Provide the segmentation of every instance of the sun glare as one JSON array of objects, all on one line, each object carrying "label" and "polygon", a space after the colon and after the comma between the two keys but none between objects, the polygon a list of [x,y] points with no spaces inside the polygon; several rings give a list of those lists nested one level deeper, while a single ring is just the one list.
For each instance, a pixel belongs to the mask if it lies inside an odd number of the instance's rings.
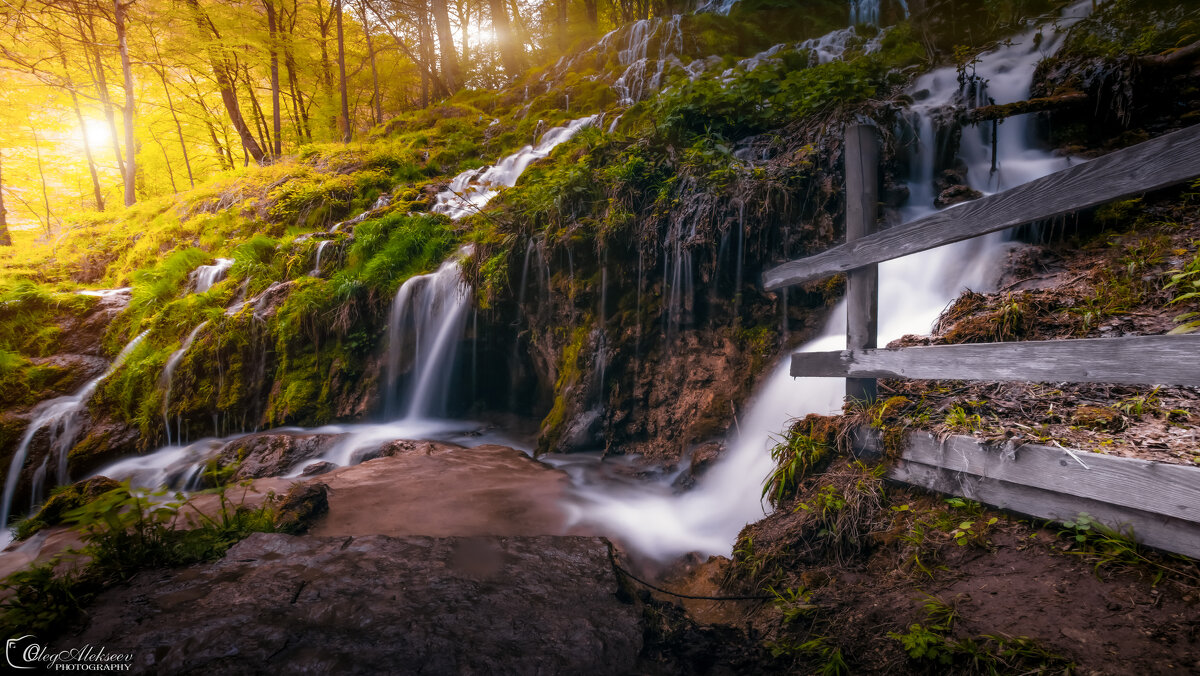
[{"label": "sun glare", "polygon": [[[112,138],[107,121],[101,118],[84,117],[84,125],[88,147],[94,153],[104,150],[110,146]],[[77,126],[71,137],[74,144],[81,153],[83,150],[84,134]]]}]

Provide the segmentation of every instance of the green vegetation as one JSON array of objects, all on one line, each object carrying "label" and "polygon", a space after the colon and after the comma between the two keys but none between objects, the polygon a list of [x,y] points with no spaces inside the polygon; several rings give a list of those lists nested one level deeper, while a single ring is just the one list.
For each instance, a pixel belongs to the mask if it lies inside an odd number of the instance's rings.
[{"label": "green vegetation", "polygon": [[899,642],[912,660],[954,669],[956,673],[983,674],[991,675],[1025,673],[1054,674],[1072,674],[1076,665],[1065,658],[1045,649],[1035,640],[1025,637],[1013,637],[985,634],[977,637],[956,639],[951,634],[954,624],[959,618],[957,609],[937,597],[926,595],[923,603],[927,617],[926,624],[911,624],[905,633],[892,632],[887,635]]},{"label": "green vegetation", "polygon": [[[169,495],[166,491],[146,492],[133,489],[126,483],[99,495],[61,515],[63,519],[84,534],[84,549],[13,574],[0,584],[7,596],[0,604],[0,626],[9,635],[30,631],[46,638],[64,630],[99,592],[148,568],[185,565],[219,558],[228,548],[251,533],[274,531],[274,497],[269,495],[261,507],[249,508],[242,505],[248,489],[243,489],[240,501],[234,502],[226,485],[210,491],[218,496],[217,514],[207,515],[177,495]],[[87,562],[81,566],[70,559],[76,555]]]}]

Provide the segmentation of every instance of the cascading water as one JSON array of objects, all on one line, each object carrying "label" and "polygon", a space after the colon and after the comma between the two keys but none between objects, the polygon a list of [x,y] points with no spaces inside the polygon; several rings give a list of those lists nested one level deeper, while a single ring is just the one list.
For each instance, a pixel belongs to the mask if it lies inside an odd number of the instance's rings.
[{"label": "cascading water", "polygon": [[[163,419],[168,445],[171,445],[171,424],[169,418],[169,408],[172,391],[174,373],[199,333],[208,322],[204,321],[192,330],[178,349],[171,354],[167,361],[160,379],[165,387],[163,407]],[[177,439],[182,438],[182,432],[177,430]],[[177,419],[177,428],[182,428],[181,423]]]},{"label": "cascading water", "polygon": [[223,279],[225,275],[234,263],[234,259],[224,258],[217,258],[215,264],[198,266],[189,276],[193,293],[205,293],[215,284]]},{"label": "cascading water", "polygon": [[[629,30],[626,46],[618,52],[619,62],[627,68],[612,86],[618,92],[618,102],[623,105],[630,105],[644,98],[646,94],[659,88],[666,68],[675,56],[682,52],[681,15],[674,15],[668,19],[656,18],[639,20]],[[658,48],[656,58],[648,58],[650,45],[657,39]],[[652,67],[653,74],[646,76]]]},{"label": "cascading water", "polygon": [[501,188],[514,186],[518,178],[531,163],[547,156],[557,146],[573,137],[582,129],[593,124],[600,118],[597,114],[574,120],[563,127],[557,127],[546,131],[536,145],[527,146],[490,167],[464,171],[453,178],[447,189],[437,195],[431,211],[448,215],[452,219],[457,219],[479,210],[498,194]]},{"label": "cascading water", "polygon": [[[385,410],[390,417],[401,414],[407,419],[441,418],[446,416],[448,399],[458,343],[463,333],[470,302],[470,292],[459,272],[459,259],[470,251],[464,250],[441,265],[435,272],[410,278],[399,288],[389,316],[387,364],[387,389],[385,397]],[[398,392],[402,371],[401,359],[412,359],[406,392]]]},{"label": "cascading water", "polygon": [[[784,357],[761,384],[729,444],[727,454],[701,477],[694,489],[678,495],[668,481],[652,483],[612,475],[598,480],[595,475],[602,470],[595,463],[581,470],[578,459],[548,458],[553,463],[568,470],[573,482],[571,508],[573,522],[587,524],[617,536],[645,556],[664,561],[689,552],[728,554],[740,529],[765,514],[760,488],[773,467],[769,452],[776,435],[785,430],[790,419],[810,413],[832,414],[840,411],[844,390],[844,380],[820,378],[791,379],[788,358]],[[879,339],[882,344],[910,333],[926,333],[944,307],[964,288],[990,289],[1004,248],[998,238],[978,238],[880,264]],[[967,165],[971,184],[981,190],[1006,188],[1066,167],[1068,160],[1039,149],[1024,120],[1014,118],[1005,123],[1011,133],[999,137],[1000,176],[992,174],[988,140],[966,129],[959,155]],[[1027,95],[1037,61],[1058,45],[1052,25],[1031,30],[983,57],[978,73],[989,80],[987,92],[995,101],[1016,100]],[[931,140],[911,146],[910,205],[901,211],[905,221],[934,211],[932,189],[934,162],[921,162]],[[960,92],[955,69],[940,69],[919,79],[913,90],[927,101],[949,101]],[[802,351],[824,351],[845,348],[845,309],[839,303],[820,336],[803,347]],[[1064,21],[1078,20],[1090,9],[1090,0],[1065,10]],[[935,107],[920,105],[913,108],[921,129]]]},{"label": "cascading water", "polygon": [[121,351],[103,374],[93,379],[72,395],[56,398],[39,405],[12,459],[6,479],[3,494],[3,504],[0,508],[0,528],[7,524],[11,514],[12,502],[31,443],[36,435],[43,430],[49,430],[51,451],[56,455],[57,479],[59,484],[64,484],[68,481],[67,468],[67,453],[74,444],[80,423],[79,416],[86,408],[88,402],[101,382],[114,372],[145,336],[145,331],[129,342]]},{"label": "cascading water", "polygon": [[322,267],[322,258],[324,249],[333,241],[331,240],[323,240],[318,243],[315,257],[314,266],[309,275],[313,277],[318,277],[321,275]]}]

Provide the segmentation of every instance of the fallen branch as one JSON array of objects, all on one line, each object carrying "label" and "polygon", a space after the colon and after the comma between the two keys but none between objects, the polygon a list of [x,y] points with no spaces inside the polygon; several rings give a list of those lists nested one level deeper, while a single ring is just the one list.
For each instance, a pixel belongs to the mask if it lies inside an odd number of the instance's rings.
[{"label": "fallen branch", "polygon": [[1058,109],[1080,104],[1087,100],[1088,96],[1082,92],[1072,91],[1062,94],[1045,97],[1040,97],[1012,103],[985,106],[966,111],[963,115],[963,122],[969,124],[987,121],[999,120],[1017,115]]}]

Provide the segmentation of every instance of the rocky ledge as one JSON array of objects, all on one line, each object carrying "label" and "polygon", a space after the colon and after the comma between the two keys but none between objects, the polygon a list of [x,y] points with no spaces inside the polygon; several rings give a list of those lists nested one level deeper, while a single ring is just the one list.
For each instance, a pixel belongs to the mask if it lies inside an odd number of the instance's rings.
[{"label": "rocky ledge", "polygon": [[59,639],[58,650],[87,645],[135,655],[132,673],[210,674],[277,673],[408,673],[437,674],[628,673],[635,668],[643,641],[640,608],[621,593],[606,539],[585,537],[301,537],[279,534],[255,534],[231,548],[222,560],[181,569],[145,572],[124,586],[102,593],[81,633]]}]

